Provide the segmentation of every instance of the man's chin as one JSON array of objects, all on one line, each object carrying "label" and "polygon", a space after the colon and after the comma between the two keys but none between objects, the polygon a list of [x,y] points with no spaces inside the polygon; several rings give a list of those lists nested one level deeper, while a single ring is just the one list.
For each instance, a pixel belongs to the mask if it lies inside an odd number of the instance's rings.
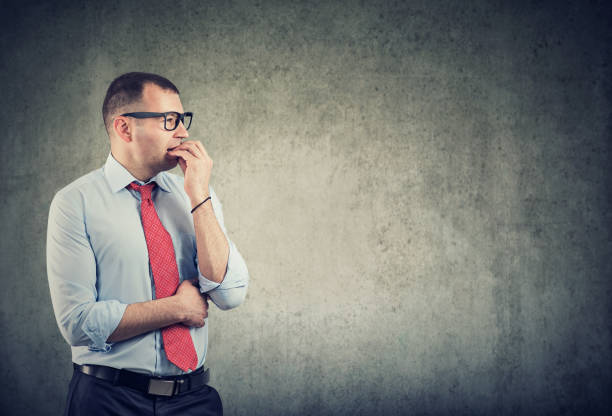
[{"label": "man's chin", "polygon": [[165,171],[170,170],[174,168],[178,165],[178,157],[173,157],[168,155],[167,154],[163,163],[163,167],[161,170]]}]

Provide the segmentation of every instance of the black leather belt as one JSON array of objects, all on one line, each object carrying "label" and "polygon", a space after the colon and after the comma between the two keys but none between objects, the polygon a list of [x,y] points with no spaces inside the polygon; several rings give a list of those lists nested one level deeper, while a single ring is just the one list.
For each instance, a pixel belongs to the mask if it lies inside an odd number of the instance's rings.
[{"label": "black leather belt", "polygon": [[208,383],[209,379],[209,369],[204,370],[203,366],[191,373],[179,376],[159,377],[148,376],[143,374],[125,370],[121,370],[110,367],[97,365],[80,365],[73,363],[74,369],[88,375],[104,380],[112,382],[114,384],[129,387],[151,395],[168,396],[168,397],[180,394],[200,387]]}]

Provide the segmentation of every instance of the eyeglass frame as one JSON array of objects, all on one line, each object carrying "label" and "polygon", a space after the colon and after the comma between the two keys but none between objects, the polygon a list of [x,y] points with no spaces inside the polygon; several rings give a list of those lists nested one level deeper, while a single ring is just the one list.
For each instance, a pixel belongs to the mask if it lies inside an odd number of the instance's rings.
[{"label": "eyeglass frame", "polygon": [[[181,113],[174,111],[171,111],[162,113],[152,112],[134,112],[121,114],[121,116],[133,117],[139,119],[151,118],[164,117],[164,129],[167,131],[172,131],[176,130],[181,122],[182,122],[186,130],[188,130],[191,124],[193,117],[193,112],[189,112]],[[167,121],[166,116],[169,114],[173,114],[178,115],[178,121],[173,129],[167,129]],[[189,116],[189,125],[185,125],[185,116]]]}]

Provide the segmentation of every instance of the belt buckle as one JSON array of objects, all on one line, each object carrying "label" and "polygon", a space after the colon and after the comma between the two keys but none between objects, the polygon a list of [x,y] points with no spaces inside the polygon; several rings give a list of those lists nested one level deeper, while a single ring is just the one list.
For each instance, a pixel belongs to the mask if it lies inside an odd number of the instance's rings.
[{"label": "belt buckle", "polygon": [[148,394],[164,396],[168,396],[169,397],[174,395],[175,386],[175,380],[162,380],[164,379],[151,378],[149,381]]}]

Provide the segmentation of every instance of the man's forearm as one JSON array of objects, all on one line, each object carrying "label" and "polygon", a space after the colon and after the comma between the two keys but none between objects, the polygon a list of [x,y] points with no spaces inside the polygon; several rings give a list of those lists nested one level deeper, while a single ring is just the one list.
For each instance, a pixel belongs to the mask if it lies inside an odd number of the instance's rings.
[{"label": "man's forearm", "polygon": [[108,338],[107,342],[116,342],[125,340],[141,334],[162,328],[180,322],[184,320],[178,300],[173,296],[144,302],[135,303],[128,305],[119,324],[112,334]]},{"label": "man's forearm", "polygon": [[193,216],[196,239],[198,261],[200,272],[208,279],[217,283],[221,283],[224,277],[229,256],[229,245],[225,236],[217,220],[212,207],[212,200],[209,200],[193,212]]}]

